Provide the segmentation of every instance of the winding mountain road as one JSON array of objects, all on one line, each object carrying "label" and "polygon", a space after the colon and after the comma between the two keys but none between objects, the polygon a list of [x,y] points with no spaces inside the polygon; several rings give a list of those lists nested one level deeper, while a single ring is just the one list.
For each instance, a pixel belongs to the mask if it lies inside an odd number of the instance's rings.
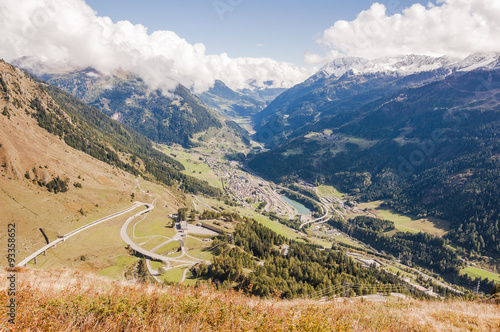
[{"label": "winding mountain road", "polygon": [[[19,267],[26,266],[30,261],[34,259],[45,251],[75,235],[87,229],[97,225],[103,222],[119,216],[127,213],[133,210],[138,207],[143,206],[147,206],[151,204],[139,202],[135,202],[133,206],[129,208],[113,214],[100,219],[90,223],[70,232],[63,236],[53,241],[48,244],[27,257],[15,266]],[[137,215],[144,214],[144,211]],[[148,210],[145,211],[149,212]]]},{"label": "winding mountain road", "polygon": [[[184,264],[190,264],[192,265],[197,262],[183,260],[176,258],[172,258],[158,254],[152,251],[145,249],[139,245],[134,242],[129,236],[127,232],[127,229],[130,223],[136,218],[140,216],[149,212],[154,209],[154,204],[157,199],[155,199],[152,204],[145,203],[147,209],[136,214],[127,219],[127,220],[122,227],[120,232],[122,240],[129,245],[131,249],[139,253],[148,258],[164,262],[169,266],[171,262],[174,262]],[[183,255],[180,257],[184,256],[185,252],[183,249]],[[154,250],[158,248],[152,249]]]}]

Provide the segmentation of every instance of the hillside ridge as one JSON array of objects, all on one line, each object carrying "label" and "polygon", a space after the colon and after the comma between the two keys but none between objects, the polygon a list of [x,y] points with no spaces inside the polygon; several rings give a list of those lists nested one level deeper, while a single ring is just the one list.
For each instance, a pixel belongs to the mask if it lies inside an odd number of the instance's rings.
[{"label": "hillside ridge", "polygon": [[[431,302],[411,300],[397,300],[386,302],[374,302],[367,300],[348,300],[325,302],[306,300],[285,301],[274,299],[259,299],[228,291],[220,292],[209,286],[190,287],[176,286],[161,288],[153,285],[117,283],[83,272],[68,270],[36,271],[28,269],[17,272],[17,313],[14,327],[18,330],[40,329],[92,331],[96,329],[105,330],[136,330],[167,331],[181,329],[185,331],[260,331],[264,330],[289,331],[359,331],[363,330],[380,331],[427,331],[460,330],[492,331],[500,328],[500,315],[496,304],[457,301]],[[3,272],[0,284],[2,300],[6,300],[7,275]],[[7,328],[7,322],[3,319],[0,323],[3,328]]]}]

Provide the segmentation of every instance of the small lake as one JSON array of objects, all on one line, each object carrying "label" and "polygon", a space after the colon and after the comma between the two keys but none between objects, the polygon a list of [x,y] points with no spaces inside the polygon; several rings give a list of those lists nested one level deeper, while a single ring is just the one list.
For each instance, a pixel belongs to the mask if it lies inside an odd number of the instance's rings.
[{"label": "small lake", "polygon": [[289,198],[285,196],[281,196],[283,200],[284,200],[296,209],[299,213],[300,214],[309,215],[311,214],[311,210],[310,210],[302,204]]}]

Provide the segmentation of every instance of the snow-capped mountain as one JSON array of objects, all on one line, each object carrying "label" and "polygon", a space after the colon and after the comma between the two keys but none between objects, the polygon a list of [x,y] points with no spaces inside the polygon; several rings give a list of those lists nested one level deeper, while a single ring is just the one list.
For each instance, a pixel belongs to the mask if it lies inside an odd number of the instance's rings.
[{"label": "snow-capped mountain", "polygon": [[487,70],[493,70],[500,69],[500,53],[477,53],[468,57],[456,64],[455,70],[459,71]]},{"label": "snow-capped mountain", "polygon": [[355,75],[362,75],[378,73],[382,73],[403,76],[410,75],[421,72],[429,72],[439,69],[444,69],[450,72],[459,71],[470,71],[480,69],[491,70],[497,68],[500,64],[500,53],[485,54],[483,53],[476,53],[464,59],[452,58],[446,56],[440,57],[436,57],[421,55],[408,55],[392,57],[387,57],[371,60],[355,57],[340,57],[325,65],[320,69],[318,73],[312,76],[312,79],[329,78],[339,78],[348,73]]},{"label": "snow-capped mountain", "polygon": [[270,131],[267,127],[274,123],[279,123],[283,130],[276,132],[271,130],[273,136],[285,137],[288,130],[292,131],[302,126],[306,123],[318,121],[327,116],[331,116],[344,111],[354,110],[369,102],[388,96],[402,89],[419,87],[443,79],[454,74],[458,75],[477,70],[495,70],[500,69],[500,53],[486,54],[478,53],[463,59],[447,57],[436,57],[421,55],[408,55],[382,58],[371,60],[355,57],[340,57],[323,66],[318,72],[302,83],[295,86],[280,95],[262,111],[255,115],[255,122],[259,124],[256,129],[258,135],[263,136]]}]

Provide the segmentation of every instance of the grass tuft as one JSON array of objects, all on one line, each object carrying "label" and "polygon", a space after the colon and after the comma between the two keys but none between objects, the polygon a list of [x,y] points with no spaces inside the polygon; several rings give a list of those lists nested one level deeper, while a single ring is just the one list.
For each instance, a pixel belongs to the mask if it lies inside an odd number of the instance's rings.
[{"label": "grass tuft", "polygon": [[[0,330],[29,331],[245,331],[449,331],[496,331],[500,329],[500,306],[486,303],[457,301],[431,302],[412,300],[395,300],[382,303],[376,303],[354,299],[340,302],[321,302],[309,300],[299,300],[287,301],[249,297],[234,291],[221,292],[208,285],[159,287],[147,284],[133,284],[118,282],[83,272],[68,270],[43,271],[26,269],[17,274],[17,313],[15,326],[9,326],[5,318],[6,308],[2,307]],[[8,298],[6,277],[2,275],[0,283],[0,302],[7,303]]]}]

